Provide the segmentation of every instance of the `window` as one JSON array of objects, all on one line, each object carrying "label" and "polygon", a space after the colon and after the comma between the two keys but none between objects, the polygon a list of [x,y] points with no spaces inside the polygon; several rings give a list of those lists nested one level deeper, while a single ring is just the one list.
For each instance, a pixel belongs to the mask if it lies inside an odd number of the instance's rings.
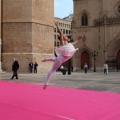
[{"label": "window", "polygon": [[56,40],[54,43],[54,46],[56,46]]},{"label": "window", "polygon": [[71,34],[71,31],[69,29],[69,34]]},{"label": "window", "polygon": [[82,26],[88,26],[88,17],[86,13],[83,13],[82,16],[82,20],[81,18],[82,24]]},{"label": "window", "polygon": [[56,35],[54,35],[54,39],[56,39]]},{"label": "window", "polygon": [[117,11],[118,9],[118,13],[120,13],[120,6],[119,4]]},{"label": "window", "polygon": [[65,34],[65,29],[63,29],[63,33]]},{"label": "window", "polygon": [[57,46],[59,46],[59,42],[57,42]]},{"label": "window", "polygon": [[60,39],[59,35],[57,35],[57,39]]},{"label": "window", "polygon": [[68,30],[66,30],[66,34],[68,34]]},{"label": "window", "polygon": [[120,2],[118,2],[115,7],[115,12],[119,17],[120,15]]},{"label": "window", "polygon": [[54,28],[54,32],[56,32],[56,28]]}]

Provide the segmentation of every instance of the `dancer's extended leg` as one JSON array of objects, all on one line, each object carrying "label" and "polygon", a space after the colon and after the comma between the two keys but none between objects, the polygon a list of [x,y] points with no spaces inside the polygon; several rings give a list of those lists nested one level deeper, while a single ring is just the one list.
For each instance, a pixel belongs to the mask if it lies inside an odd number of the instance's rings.
[{"label": "dancer's extended leg", "polygon": [[49,72],[45,81],[44,85],[44,89],[47,87],[49,80],[52,74],[59,68],[62,63],[62,62],[57,59],[56,59],[51,70]]}]

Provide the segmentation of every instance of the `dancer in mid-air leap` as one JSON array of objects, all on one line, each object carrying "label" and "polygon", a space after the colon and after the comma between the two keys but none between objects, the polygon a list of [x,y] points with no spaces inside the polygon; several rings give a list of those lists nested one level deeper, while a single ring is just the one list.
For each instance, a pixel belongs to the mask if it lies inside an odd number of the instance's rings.
[{"label": "dancer in mid-air leap", "polygon": [[55,24],[59,33],[60,37],[60,45],[62,45],[58,48],[55,48],[55,51],[57,55],[57,57],[55,58],[45,59],[41,61],[44,62],[50,61],[54,62],[54,63],[51,70],[49,71],[43,87],[43,89],[46,89],[47,86],[50,78],[51,76],[61,65],[63,63],[70,59],[78,49],[79,48],[75,49],[76,48],[72,45],[75,45],[78,41],[82,39],[82,36],[79,36],[77,40],[76,40],[72,43],[68,43],[68,37],[64,35],[63,34],[58,26],[58,22],[55,22]]}]

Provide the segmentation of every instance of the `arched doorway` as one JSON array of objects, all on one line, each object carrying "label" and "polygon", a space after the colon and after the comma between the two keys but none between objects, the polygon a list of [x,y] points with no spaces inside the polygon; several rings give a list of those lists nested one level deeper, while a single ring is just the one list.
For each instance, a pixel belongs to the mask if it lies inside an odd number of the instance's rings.
[{"label": "arched doorway", "polygon": [[117,70],[120,69],[120,49],[117,54],[117,59],[116,57],[117,62],[116,60],[116,66]]},{"label": "arched doorway", "polygon": [[89,56],[88,52],[84,51],[83,53],[82,51],[81,58],[81,69],[83,69],[85,63],[87,63],[89,69]]}]

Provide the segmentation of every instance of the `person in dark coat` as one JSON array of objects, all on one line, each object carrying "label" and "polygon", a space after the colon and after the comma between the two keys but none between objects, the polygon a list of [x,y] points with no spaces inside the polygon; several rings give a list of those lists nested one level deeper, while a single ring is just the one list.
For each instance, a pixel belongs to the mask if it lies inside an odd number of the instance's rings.
[{"label": "person in dark coat", "polygon": [[37,69],[38,65],[36,61],[34,64],[34,73],[37,73]]},{"label": "person in dark coat", "polygon": [[11,79],[14,79],[15,76],[17,80],[18,79],[18,75],[17,70],[19,69],[19,65],[18,61],[15,60],[15,58],[13,58],[13,62],[12,67],[13,75]]}]

